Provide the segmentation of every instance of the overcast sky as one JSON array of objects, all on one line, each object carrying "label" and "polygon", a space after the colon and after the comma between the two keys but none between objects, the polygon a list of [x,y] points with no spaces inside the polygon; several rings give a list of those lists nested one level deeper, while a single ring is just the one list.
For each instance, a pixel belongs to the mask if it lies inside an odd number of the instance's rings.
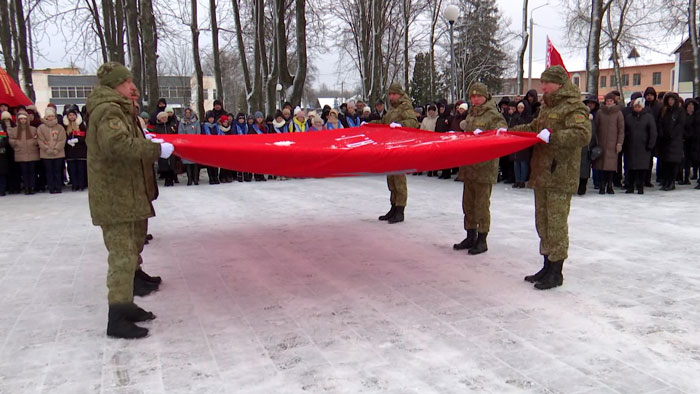
[{"label": "overcast sky", "polygon": [[[565,37],[566,33],[560,0],[530,0],[529,10],[542,7],[534,11],[533,46],[533,78],[539,77],[544,68],[545,60],[546,40],[547,34],[561,54],[566,66],[569,71],[581,70],[585,69],[585,49],[578,49],[568,46]],[[339,64],[337,54],[342,50],[334,47],[324,55],[312,49],[308,51],[311,61],[318,68],[316,86],[324,83],[330,87],[340,85],[341,81],[345,83],[346,88],[359,83],[358,73],[349,59]],[[48,31],[40,39],[41,50],[46,53],[47,59],[35,59],[36,68],[59,67],[68,65],[72,57],[78,65],[82,66],[81,54],[76,52],[65,56],[64,43],[57,31]],[[522,0],[496,0],[499,8],[510,25],[502,27],[519,34],[522,22]],[[673,61],[674,57],[670,54],[666,55],[638,49],[641,55],[640,64]],[[657,44],[662,52],[669,53],[679,45],[680,36],[677,40],[670,40]],[[204,33],[200,36],[201,48],[210,50],[211,46],[210,34]],[[512,52],[516,51],[520,42],[515,38],[512,42]],[[527,77],[528,65],[528,58],[526,53],[525,62],[525,77]],[[601,69],[611,65],[606,61],[601,61]],[[202,9],[200,15],[206,17],[209,9]],[[601,59],[607,59],[607,54],[601,54]]]}]

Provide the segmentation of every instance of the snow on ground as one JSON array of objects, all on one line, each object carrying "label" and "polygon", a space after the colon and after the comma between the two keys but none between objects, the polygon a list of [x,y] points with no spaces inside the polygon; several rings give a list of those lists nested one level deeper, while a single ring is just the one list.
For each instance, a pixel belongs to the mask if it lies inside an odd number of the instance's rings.
[{"label": "snow on ground", "polygon": [[409,175],[409,200],[404,223],[390,225],[375,219],[389,208],[385,178],[300,179],[254,183],[162,188],[150,229],[155,238],[144,252],[145,270],[165,278],[159,292],[136,301],[159,317],[144,325],[152,331],[147,339],[131,341],[106,338],[106,254],[99,229],[90,224],[86,193],[3,197],[0,204],[0,393],[434,393],[653,393],[700,393],[700,270],[698,266],[698,192],[685,185],[672,193],[649,189],[645,195],[588,195],[572,199],[570,259],[564,264],[565,286],[541,293],[521,279],[542,266],[535,229],[532,191],[495,185],[492,200],[492,226],[488,252],[476,257],[452,250],[452,244],[462,240],[461,183]]}]

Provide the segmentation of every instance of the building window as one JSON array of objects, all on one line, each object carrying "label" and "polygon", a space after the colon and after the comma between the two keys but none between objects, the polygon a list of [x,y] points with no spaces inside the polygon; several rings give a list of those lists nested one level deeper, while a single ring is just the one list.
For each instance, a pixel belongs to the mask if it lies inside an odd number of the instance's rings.
[{"label": "building window", "polygon": [[607,77],[605,76],[601,76],[600,79],[600,86],[601,88],[605,88],[606,87]]},{"label": "building window", "polygon": [[634,74],[633,75],[633,85],[636,86],[640,86],[641,84],[641,73],[636,73]]},{"label": "building window", "polygon": [[629,86],[629,74],[623,74],[622,77],[622,86]]},{"label": "building window", "polygon": [[208,100],[208,96],[209,90],[207,89],[203,89],[203,98],[202,96],[201,100]]},{"label": "building window", "polygon": [[652,84],[655,85],[660,85],[661,83],[661,72],[654,72],[653,75],[653,80]]},{"label": "building window", "polygon": [[76,87],[51,87],[51,98],[87,98],[90,94],[92,90],[92,87],[82,86]]},{"label": "building window", "polygon": [[573,77],[573,84],[578,87],[581,87],[579,86],[580,80],[581,79],[577,76],[574,76],[576,77]]},{"label": "building window", "polygon": [[212,99],[216,99],[217,97],[217,90],[215,89],[213,89],[213,92]]},{"label": "building window", "polygon": [[616,75],[611,75],[610,81],[610,85],[611,87],[615,87],[617,84],[617,80]]}]

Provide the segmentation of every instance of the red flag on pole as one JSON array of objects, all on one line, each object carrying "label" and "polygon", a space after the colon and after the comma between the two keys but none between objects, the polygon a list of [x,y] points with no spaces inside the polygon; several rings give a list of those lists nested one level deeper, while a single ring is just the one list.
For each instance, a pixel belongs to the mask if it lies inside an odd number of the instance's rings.
[{"label": "red flag on pole", "polygon": [[552,66],[559,65],[563,67],[568,73],[568,71],[565,66],[560,54],[554,46],[548,36],[547,39],[546,63],[545,68],[548,68]]},{"label": "red flag on pole", "polygon": [[21,105],[27,106],[32,104],[31,100],[26,96],[12,78],[7,73],[4,69],[0,68],[0,103],[4,103],[11,107]]}]

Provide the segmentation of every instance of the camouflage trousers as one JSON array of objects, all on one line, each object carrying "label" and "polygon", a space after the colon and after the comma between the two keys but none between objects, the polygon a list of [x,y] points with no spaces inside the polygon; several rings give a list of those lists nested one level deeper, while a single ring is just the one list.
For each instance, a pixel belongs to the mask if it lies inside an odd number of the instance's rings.
[{"label": "camouflage trousers", "polygon": [[388,187],[391,193],[390,198],[391,204],[397,206],[401,207],[405,207],[407,202],[407,181],[405,175],[387,175],[387,181]]},{"label": "camouflage trousers", "polygon": [[534,188],[535,202],[536,230],[540,239],[540,254],[548,257],[550,261],[558,261],[565,260],[568,256],[569,237],[568,236],[568,217],[570,209],[571,194],[540,188]]},{"label": "camouflage trousers", "polygon": [[462,207],[464,215],[464,226],[465,230],[471,230],[475,229],[481,233],[488,233],[490,229],[490,198],[492,190],[492,184],[476,182],[468,180],[464,180],[464,184],[462,200]]},{"label": "camouflage trousers", "polygon": [[129,303],[133,302],[133,288],[134,274],[141,260],[140,254],[143,250],[146,233],[147,220],[135,221],[101,226],[105,245],[108,251],[108,271],[107,275],[108,301],[109,305]]}]

